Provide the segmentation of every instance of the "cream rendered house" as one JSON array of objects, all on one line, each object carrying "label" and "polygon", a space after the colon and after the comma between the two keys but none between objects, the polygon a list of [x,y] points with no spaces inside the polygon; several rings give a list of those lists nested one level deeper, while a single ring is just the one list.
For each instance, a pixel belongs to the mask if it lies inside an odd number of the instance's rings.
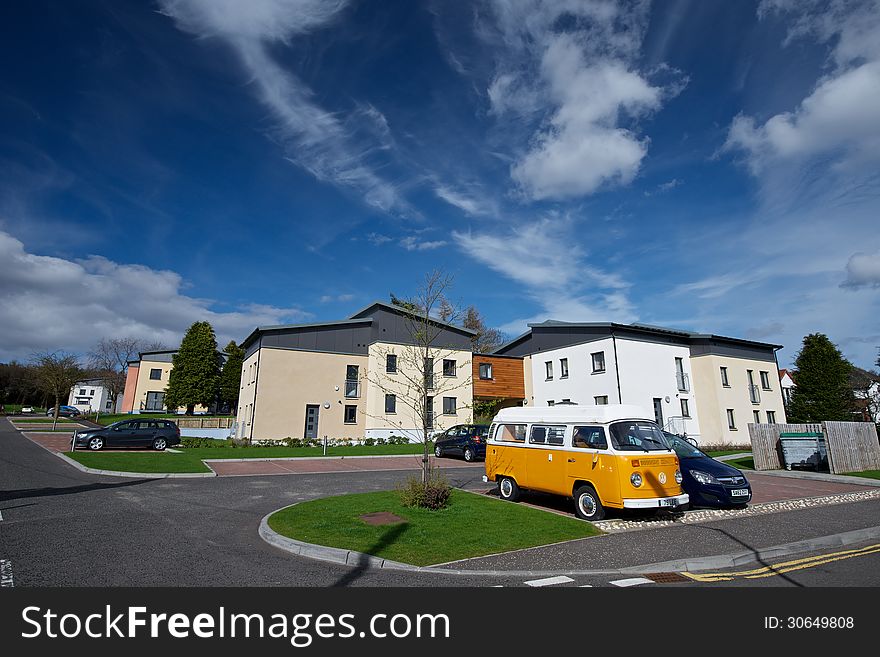
[{"label": "cream rendered house", "polygon": [[470,375],[472,331],[437,321],[431,323],[438,336],[430,350],[432,376],[426,385],[420,382],[422,369],[417,364],[425,357],[413,343],[412,315],[397,306],[376,302],[345,320],[315,324],[258,327],[241,345],[245,349],[237,421],[237,438],[255,440],[277,440],[286,438],[339,439],[386,438],[394,434],[416,440],[422,437],[420,415],[415,409],[421,402],[421,394],[427,391],[427,402],[433,409],[433,429],[439,430],[471,421],[473,389]]}]

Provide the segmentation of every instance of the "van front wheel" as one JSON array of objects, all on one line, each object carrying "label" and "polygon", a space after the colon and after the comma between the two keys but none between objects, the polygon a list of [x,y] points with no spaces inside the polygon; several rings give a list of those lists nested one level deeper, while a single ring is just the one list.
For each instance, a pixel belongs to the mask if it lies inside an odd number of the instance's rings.
[{"label": "van front wheel", "polygon": [[585,485],[578,488],[574,493],[575,507],[576,515],[580,518],[589,521],[596,521],[604,519],[605,515],[605,510],[597,494],[592,486]]},{"label": "van front wheel", "polygon": [[509,477],[503,477],[499,483],[499,494],[502,499],[513,502],[517,502],[520,497],[520,489],[515,480]]}]

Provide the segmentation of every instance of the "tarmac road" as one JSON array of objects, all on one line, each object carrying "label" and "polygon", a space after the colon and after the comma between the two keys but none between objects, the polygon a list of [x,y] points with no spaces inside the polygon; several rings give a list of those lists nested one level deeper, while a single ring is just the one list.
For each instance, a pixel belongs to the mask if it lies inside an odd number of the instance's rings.
[{"label": "tarmac road", "polygon": [[[353,568],[291,555],[267,544],[256,533],[263,515],[291,503],[339,494],[392,488],[407,475],[401,472],[369,472],[188,479],[144,479],[105,477],[82,473],[20,435],[5,419],[0,423],[0,585],[32,586],[618,586],[627,578],[619,574],[563,575],[566,571],[606,570],[689,557],[732,553],[880,525],[880,500],[876,500],[596,537],[568,544],[467,561],[459,567],[478,572],[465,575]],[[788,585],[793,578],[806,585],[846,585],[877,586],[880,582],[877,554],[865,554],[798,571],[787,579],[776,577],[734,580],[735,585]],[[482,488],[480,468],[451,468],[445,473],[456,486]],[[687,581],[676,585],[719,586],[731,583]],[[498,575],[500,569],[514,569],[515,573]]]}]

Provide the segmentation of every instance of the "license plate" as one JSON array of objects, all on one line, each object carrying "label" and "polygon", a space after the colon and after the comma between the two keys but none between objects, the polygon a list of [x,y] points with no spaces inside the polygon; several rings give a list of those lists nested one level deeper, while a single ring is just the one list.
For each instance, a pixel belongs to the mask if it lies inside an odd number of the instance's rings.
[{"label": "license plate", "polygon": [[661,499],[659,503],[661,507],[674,507],[678,505],[678,501],[673,498],[669,498],[665,499]]},{"label": "license plate", "polygon": [[749,494],[749,490],[747,489],[736,489],[730,491],[730,495],[733,497],[739,497],[748,496]]}]

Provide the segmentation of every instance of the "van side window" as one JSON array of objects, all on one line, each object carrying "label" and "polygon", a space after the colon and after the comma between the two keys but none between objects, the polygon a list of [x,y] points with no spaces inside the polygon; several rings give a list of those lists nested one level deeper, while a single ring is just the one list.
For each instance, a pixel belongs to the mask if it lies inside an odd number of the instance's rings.
[{"label": "van side window", "polygon": [[525,442],[526,434],[526,424],[500,424],[496,430],[495,435],[495,440],[503,442]]},{"label": "van side window", "polygon": [[607,449],[608,446],[604,428],[595,426],[576,426],[574,429],[572,443],[575,448],[598,449]]},{"label": "van side window", "polygon": [[530,443],[535,444],[563,445],[564,441],[565,425],[541,426],[537,425],[532,427],[532,432],[530,438]]}]

